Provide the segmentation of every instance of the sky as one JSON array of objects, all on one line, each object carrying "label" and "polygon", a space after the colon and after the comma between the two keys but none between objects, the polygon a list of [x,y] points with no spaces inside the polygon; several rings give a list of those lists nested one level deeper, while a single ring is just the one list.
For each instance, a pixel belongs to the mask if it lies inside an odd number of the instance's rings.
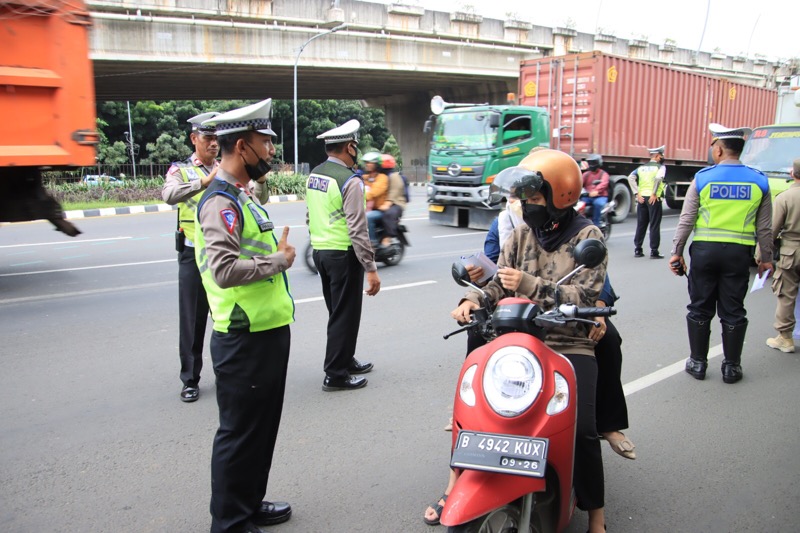
[{"label": "sky", "polygon": [[[488,18],[506,19],[509,14],[515,14],[517,19],[548,27],[565,26],[570,19],[578,31],[592,33],[599,28],[620,38],[647,38],[651,43],[662,44],[666,38],[673,39],[678,47],[711,52],[719,51],[729,55],[746,55],[752,58],[759,54],[770,60],[800,57],[800,0],[566,0],[368,0],[386,4],[393,3],[422,6],[427,9],[441,11],[468,10]],[[707,9],[711,6],[706,27],[703,32]]]}]

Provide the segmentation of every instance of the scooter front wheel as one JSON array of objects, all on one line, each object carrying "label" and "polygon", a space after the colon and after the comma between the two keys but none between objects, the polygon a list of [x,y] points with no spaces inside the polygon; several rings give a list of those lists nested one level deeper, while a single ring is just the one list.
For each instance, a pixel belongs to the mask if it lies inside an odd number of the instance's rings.
[{"label": "scooter front wheel", "polygon": [[[506,505],[467,523],[455,526],[448,526],[447,533],[518,533],[521,515],[520,508],[515,505]],[[536,514],[532,514],[529,530],[530,533],[543,533],[541,523]]]}]

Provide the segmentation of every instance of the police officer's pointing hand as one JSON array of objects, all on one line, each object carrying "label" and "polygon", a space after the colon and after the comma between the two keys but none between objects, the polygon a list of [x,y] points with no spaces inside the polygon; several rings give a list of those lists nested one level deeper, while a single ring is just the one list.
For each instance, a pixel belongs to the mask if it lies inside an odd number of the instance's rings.
[{"label": "police officer's pointing hand", "polygon": [[281,238],[280,238],[277,249],[279,252],[283,252],[286,258],[289,267],[291,267],[295,259],[296,255],[296,251],[295,247],[288,243],[289,226],[284,226]]}]

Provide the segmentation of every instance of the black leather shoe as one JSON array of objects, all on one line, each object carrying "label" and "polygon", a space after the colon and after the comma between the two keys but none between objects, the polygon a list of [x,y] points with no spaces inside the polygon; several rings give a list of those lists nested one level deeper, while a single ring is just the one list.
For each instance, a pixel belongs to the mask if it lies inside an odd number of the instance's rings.
[{"label": "black leather shoe", "polygon": [[184,386],[181,391],[180,396],[181,401],[188,403],[193,402],[197,400],[199,396],[199,389],[196,387]]},{"label": "black leather shoe", "polygon": [[661,254],[657,251],[651,251],[650,258],[653,259],[660,259],[664,258],[664,255]]},{"label": "black leather shoe", "polygon": [[723,361],[721,368],[724,383],[730,384],[735,383],[741,380],[743,376],[741,365],[726,361]]},{"label": "black leather shoe", "polygon": [[262,501],[259,511],[256,512],[251,519],[254,524],[259,526],[276,525],[287,521],[290,519],[292,512],[291,506],[285,502],[274,502]]},{"label": "black leather shoe", "polygon": [[686,362],[685,371],[696,379],[699,380],[704,380],[706,376],[707,362],[705,361],[699,361],[689,357]]},{"label": "black leather shoe", "polygon": [[637,258],[644,257],[644,254],[642,249],[635,249],[634,256],[635,257]]},{"label": "black leather shoe", "polygon": [[373,364],[368,362],[361,363],[356,359],[354,357],[348,369],[350,374],[364,374],[370,372],[373,368]]},{"label": "black leather shoe", "polygon": [[323,383],[322,390],[325,391],[331,391],[352,390],[364,387],[367,383],[367,379],[362,377],[350,376],[346,379],[337,379],[326,376]]}]

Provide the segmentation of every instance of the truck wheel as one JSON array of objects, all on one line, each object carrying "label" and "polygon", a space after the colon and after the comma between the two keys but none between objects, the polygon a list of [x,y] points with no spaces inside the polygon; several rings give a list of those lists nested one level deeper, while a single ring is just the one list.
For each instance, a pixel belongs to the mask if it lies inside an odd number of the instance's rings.
[{"label": "truck wheel", "polygon": [[626,219],[631,209],[632,201],[631,193],[627,186],[621,180],[614,183],[613,190],[613,199],[616,203],[616,207],[612,219],[612,223],[621,223]]},{"label": "truck wheel", "polygon": [[678,209],[678,210],[682,209],[683,204],[683,200],[676,200],[672,191],[672,187],[667,187],[665,193],[665,201],[668,207],[672,209]]}]

